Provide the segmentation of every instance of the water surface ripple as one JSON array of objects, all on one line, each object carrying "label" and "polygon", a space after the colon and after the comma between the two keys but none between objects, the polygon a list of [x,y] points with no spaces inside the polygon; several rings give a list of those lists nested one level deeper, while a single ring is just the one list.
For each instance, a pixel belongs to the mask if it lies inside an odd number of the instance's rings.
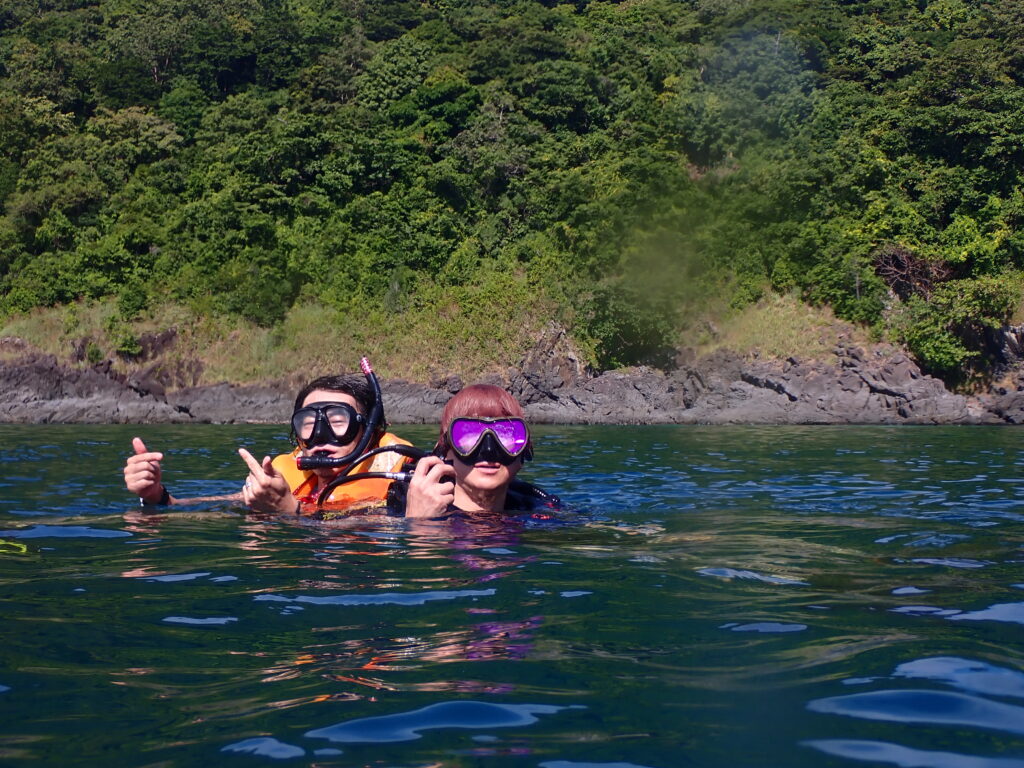
[{"label": "water surface ripple", "polygon": [[[553,520],[522,517],[503,525],[418,524],[380,517],[327,525],[260,518],[228,505],[141,511],[120,487],[120,467],[135,433],[166,453],[166,483],[181,495],[233,491],[245,473],[234,450],[241,444],[260,454],[284,450],[288,435],[276,427],[36,426],[0,426],[0,760],[3,766],[98,765],[108,767],[290,764],[317,766],[538,766],[542,768],[674,768],[678,766],[920,766],[924,768],[1024,768],[1024,535],[1024,452],[1016,430],[995,428],[539,427],[529,477],[570,502],[575,509]],[[429,427],[395,429],[427,446]]]}]

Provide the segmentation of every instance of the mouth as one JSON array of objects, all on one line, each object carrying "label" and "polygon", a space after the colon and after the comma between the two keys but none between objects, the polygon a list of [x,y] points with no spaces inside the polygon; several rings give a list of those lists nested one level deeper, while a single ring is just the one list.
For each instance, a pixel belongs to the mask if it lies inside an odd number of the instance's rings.
[{"label": "mouth", "polygon": [[307,451],[307,456],[319,458],[335,458],[342,455],[338,448],[333,446],[318,446]]}]

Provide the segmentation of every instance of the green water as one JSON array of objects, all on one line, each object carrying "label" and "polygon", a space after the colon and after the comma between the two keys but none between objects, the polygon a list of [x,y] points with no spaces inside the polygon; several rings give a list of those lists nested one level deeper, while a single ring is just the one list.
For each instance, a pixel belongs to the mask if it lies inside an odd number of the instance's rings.
[{"label": "green water", "polygon": [[[559,520],[517,519],[491,528],[381,520],[331,528],[256,518],[228,505],[176,509],[171,515],[141,511],[121,487],[120,469],[134,433],[167,454],[165,481],[179,495],[234,491],[246,471],[234,451],[241,444],[261,454],[285,449],[284,430],[265,427],[0,426],[0,766],[528,766],[571,768],[893,765],[980,768],[1024,768],[1024,499],[1022,433],[1002,428],[837,428],[553,427],[537,429],[537,458],[523,474],[579,508]],[[426,447],[429,427],[394,429]]]}]

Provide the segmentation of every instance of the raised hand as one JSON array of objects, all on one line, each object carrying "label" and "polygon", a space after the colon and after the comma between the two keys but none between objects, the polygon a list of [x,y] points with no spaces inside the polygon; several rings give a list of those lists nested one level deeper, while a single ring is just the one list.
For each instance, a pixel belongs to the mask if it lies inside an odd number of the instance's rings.
[{"label": "raised hand", "polygon": [[294,497],[288,484],[284,477],[273,468],[271,457],[265,456],[262,463],[257,461],[253,455],[243,447],[237,451],[250,470],[242,490],[242,500],[252,509],[259,512],[278,514],[298,514],[300,507],[298,500]]},{"label": "raised hand", "polygon": [[130,492],[149,504],[155,504],[159,503],[164,493],[161,464],[164,455],[159,452],[150,452],[140,438],[134,437],[132,443],[134,454],[128,458],[123,470],[126,487]]},{"label": "raised hand", "polygon": [[406,508],[406,517],[411,518],[437,517],[446,513],[449,507],[454,501],[455,486],[453,480],[455,476],[455,469],[437,456],[426,456],[418,461],[409,485]]}]

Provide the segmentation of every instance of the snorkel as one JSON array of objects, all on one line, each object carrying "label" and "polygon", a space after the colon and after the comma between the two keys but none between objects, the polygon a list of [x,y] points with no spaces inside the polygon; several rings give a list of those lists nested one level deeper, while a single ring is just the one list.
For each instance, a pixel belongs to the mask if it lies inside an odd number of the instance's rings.
[{"label": "snorkel", "polygon": [[346,483],[367,479],[385,479],[396,481],[409,482],[413,475],[413,471],[371,471],[349,474],[352,467],[368,458],[383,453],[394,453],[411,458],[417,461],[424,456],[425,452],[412,446],[398,445],[378,447],[360,456],[357,460],[344,469],[341,474],[324,486],[317,498],[317,506],[321,508],[334,490],[339,486]]}]

